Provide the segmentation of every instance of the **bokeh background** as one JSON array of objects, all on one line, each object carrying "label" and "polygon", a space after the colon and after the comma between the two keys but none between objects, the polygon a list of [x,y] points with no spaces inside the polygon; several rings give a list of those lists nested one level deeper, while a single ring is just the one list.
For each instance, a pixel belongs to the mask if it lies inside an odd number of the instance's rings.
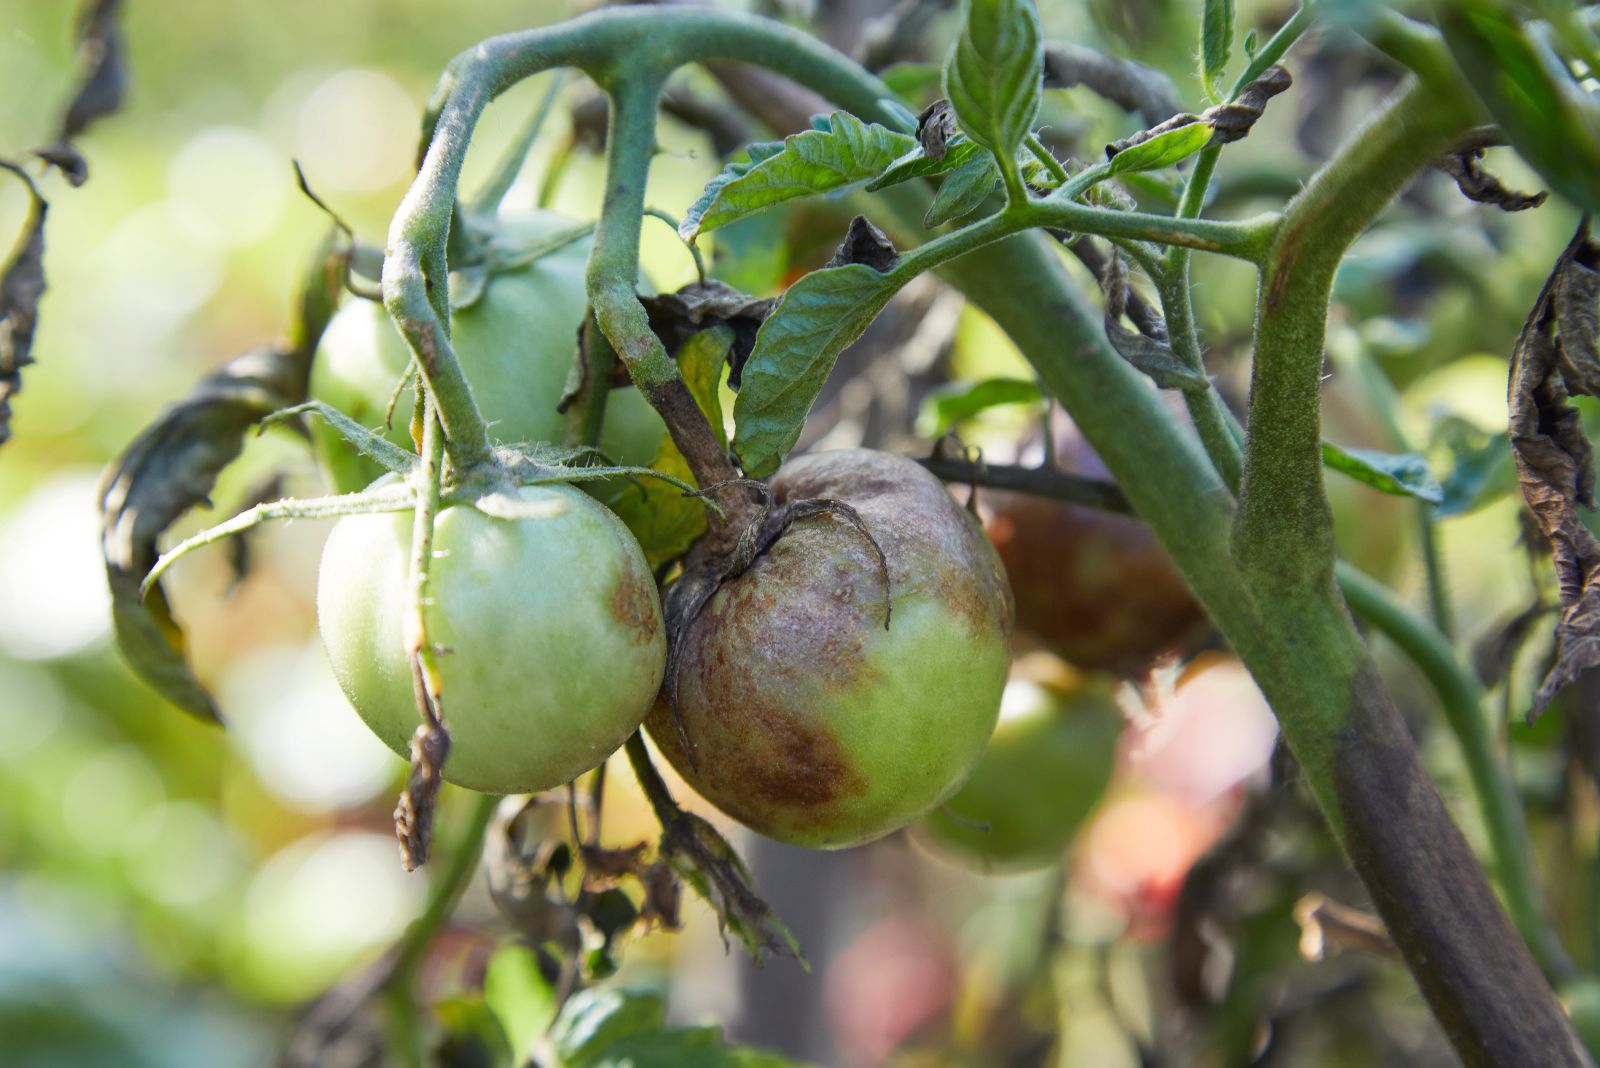
[{"label": "bokeh background", "polygon": [[[378,244],[409,177],[420,106],[448,58],[484,36],[562,19],[576,7],[549,0],[278,0],[273,5],[127,0],[125,20],[133,81],[127,106],[82,140],[92,177],[80,190],[46,175],[48,297],[0,472],[0,1061],[12,1066],[245,1066],[271,1063],[302,1004],[381,952],[419,910],[427,875],[402,873],[388,823],[403,767],[353,716],[331,678],[315,633],[314,577],[323,524],[303,521],[253,538],[251,572],[237,582],[222,551],[198,554],[174,572],[170,587],[198,669],[230,720],[226,733],[185,719],[133,679],[111,645],[95,503],[100,470],[147,422],[208,368],[283,331],[300,267],[326,221],[294,188],[291,158],[364,239]],[[627,952],[621,982],[665,990],[675,1019],[720,1021],[738,1038],[822,1063],[1138,1065],[1175,1040],[1199,1063],[1233,1064],[1270,1045],[1285,1064],[1449,1063],[1408,980],[1380,957],[1302,962],[1290,907],[1307,890],[1360,899],[1303,799],[1272,767],[1274,728],[1249,679],[1223,659],[1201,685],[1173,695],[1175,668],[1122,695],[1129,719],[1112,788],[1062,864],[1028,874],[984,875],[934,855],[909,834],[845,854],[810,854],[730,832],[812,960],[810,974],[782,959],[757,972],[723,946],[710,912],[690,902],[683,934],[644,938]],[[1368,360],[1395,384],[1394,419],[1418,448],[1447,414],[1490,434],[1505,428],[1505,354],[1575,216],[1558,202],[1514,218],[1469,205],[1437,174],[1413,188],[1340,273],[1326,406],[1328,437],[1353,447],[1394,448],[1392,429],[1350,369]],[[1330,30],[1290,54],[1298,85],[1223,162],[1217,212],[1237,215],[1282,203],[1397,76],[1352,39]],[[14,159],[48,138],[72,82],[71,5],[63,0],[7,0],[0,8],[0,154]],[[1537,728],[1511,730],[1557,912],[1571,932],[1591,931],[1594,797],[1573,817],[1558,711]],[[1439,525],[1458,631],[1469,641],[1526,604],[1532,593],[1513,501],[1506,499]],[[1168,70],[1192,104],[1196,6],[1163,0],[1041,2],[1047,35],[1095,44]],[[1346,555],[1419,601],[1421,573],[1414,505],[1329,476]],[[1241,395],[1254,293],[1247,268],[1201,259],[1197,272],[1201,324],[1223,383]],[[267,476],[302,494],[321,490],[312,457],[290,433],[257,437],[187,530],[232,511]],[[648,202],[680,214],[720,162],[704,132],[665,121]],[[952,322],[939,377],[1028,376],[1004,338],[978,314],[943,305]],[[1088,153],[1139,124],[1083,91],[1052,92],[1045,117],[1053,143]],[[1458,760],[1418,679],[1379,648],[1448,797],[1463,796]],[[469,189],[544,90],[542,78],[492,107],[467,172]],[[1179,901],[1191,864],[1245,827],[1253,852],[1185,913]],[[553,187],[553,206],[578,218],[597,210],[599,162],[579,150]],[[692,280],[692,264],[668,228],[646,222],[645,271],[661,290]],[[620,843],[647,837],[651,821],[621,768],[611,779],[606,837]],[[776,13],[815,23],[847,50],[874,4],[791,4]],[[835,241],[851,211],[835,203],[790,225],[794,263]],[[571,125],[562,107],[510,200],[530,206]],[[969,440],[1004,449],[1036,413],[998,408],[962,429]],[[494,942],[493,909],[477,887],[461,907],[462,938]],[[20,228],[27,203],[15,182],[0,182],[0,242]],[[1289,9],[1272,1],[1240,3],[1240,23],[1271,29]],[[1491,161],[1512,185],[1539,184],[1514,156],[1498,150]],[[909,418],[877,433],[898,447],[927,449]],[[1506,686],[1507,721],[1520,720],[1532,671]],[[949,14],[930,23],[923,57],[942,55]],[[1172,994],[1187,961],[1199,986],[1192,1000]],[[836,411],[810,437],[838,442]],[[1470,805],[1456,806],[1469,834],[1479,835]],[[446,825],[463,806],[447,793]]]}]

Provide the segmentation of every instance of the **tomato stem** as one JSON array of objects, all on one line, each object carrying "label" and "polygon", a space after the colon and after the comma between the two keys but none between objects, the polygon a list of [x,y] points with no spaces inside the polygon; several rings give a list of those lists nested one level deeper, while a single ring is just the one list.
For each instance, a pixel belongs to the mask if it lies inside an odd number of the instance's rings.
[{"label": "tomato stem", "polygon": [[420,1021],[423,1015],[416,988],[422,963],[435,938],[447,922],[478,868],[484,837],[500,801],[497,795],[476,794],[467,826],[453,848],[449,865],[431,887],[423,912],[410,926],[396,948],[390,973],[382,988],[387,997],[391,1014],[390,1038],[408,1068],[420,1068],[427,1063]]}]

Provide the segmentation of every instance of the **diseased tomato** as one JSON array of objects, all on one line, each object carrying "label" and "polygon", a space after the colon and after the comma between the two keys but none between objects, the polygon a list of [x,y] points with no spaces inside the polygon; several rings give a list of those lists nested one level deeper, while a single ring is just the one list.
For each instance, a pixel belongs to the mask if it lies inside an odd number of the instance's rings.
[{"label": "diseased tomato", "polygon": [[[994,491],[980,494],[986,531],[1004,563],[1016,596],[1018,629],[1079,669],[1131,677],[1144,671],[1160,655],[1183,645],[1204,623],[1205,615],[1154,534],[1138,519],[1026,494]],[[1089,477],[1108,478],[1109,474],[1076,428],[1066,421],[1056,428],[1056,456],[1061,468]]]},{"label": "diseased tomato", "polygon": [[682,736],[666,701],[657,704],[647,723],[654,741],[683,777],[714,805],[763,834],[793,844],[834,849],[870,841],[909,823],[954,793],[977,760],[994,726],[1007,671],[1012,607],[1003,569],[975,519],[951,498],[939,481],[910,460],[867,450],[845,450],[802,457],[786,464],[771,481],[775,507],[810,498],[830,498],[852,505],[887,557],[893,616],[885,629],[886,590],[878,557],[862,533],[835,513],[802,518],[743,574],[725,583],[684,633],[678,682]]}]

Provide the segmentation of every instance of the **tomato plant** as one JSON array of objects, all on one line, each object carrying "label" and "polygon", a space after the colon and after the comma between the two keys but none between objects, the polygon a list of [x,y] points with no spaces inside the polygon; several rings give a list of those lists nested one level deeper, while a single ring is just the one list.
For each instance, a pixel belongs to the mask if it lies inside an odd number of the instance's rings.
[{"label": "tomato plant", "polygon": [[[102,538],[118,642],[139,675],[200,720],[219,723],[215,657],[191,662],[179,622],[203,597],[162,577],[190,551],[278,519],[336,519],[320,575],[320,625],[338,680],[361,716],[411,767],[393,819],[407,868],[427,859],[435,812],[467,806],[418,922],[367,972],[303,1018],[312,1060],[475,1063],[600,1064],[650,1051],[669,1063],[751,1063],[711,1029],[666,1027],[661,1004],[604,987],[635,928],[676,927],[686,885],[758,959],[799,948],[711,814],[680,809],[642,734],[711,808],[775,840],[826,849],[865,844],[923,817],[953,841],[981,822],[1002,868],[1054,855],[1105,780],[1110,733],[1066,744],[1064,723],[1112,723],[1103,692],[1063,700],[1096,711],[1009,721],[983,762],[1013,654],[1007,569],[950,483],[1002,491],[992,522],[1028,632],[1082,666],[1141,676],[1168,650],[1229,649],[1178,692],[1234,706],[1240,766],[1206,763],[1207,717],[1137,723],[1149,765],[1193,795],[1122,805],[1096,829],[1095,851],[1170,923],[1175,1026],[1159,993],[1134,1009],[1113,947],[1054,911],[1077,890],[1068,871],[1005,883],[1041,903],[1032,930],[968,971],[1006,977],[926,1024],[940,1062],[1084,1061],[1070,1033],[1084,1003],[1100,1006],[1133,1063],[1299,1062],[1300,1016],[1361,1044],[1353,1064],[1417,1056],[1415,1043],[1335,1027],[1335,990],[1356,990],[1362,1020],[1399,972],[1369,961],[1350,983],[1301,968],[1292,948],[1344,940],[1405,964],[1438,1024],[1430,1041],[1473,1065],[1592,1064],[1557,989],[1586,1017],[1600,962],[1590,802],[1600,757],[1589,707],[1600,650],[1600,542],[1584,526],[1596,466],[1573,395],[1600,395],[1599,250],[1586,218],[1600,203],[1599,24],[1586,9],[1467,0],[1415,10],[1309,1],[1246,32],[1231,0],[1039,12],[1032,0],[964,0],[957,18],[930,20],[934,5],[894,5],[848,57],[781,22],[713,7],[627,5],[484,41],[457,56],[424,106],[411,186],[389,224],[378,291],[353,276],[364,250],[338,219],[306,272],[288,335],[219,366],[134,440],[104,481]],[[981,312],[1024,360],[1001,383],[964,383],[963,434],[1004,403],[1068,413],[1099,465],[993,463],[955,441],[916,441],[903,417],[983,324]],[[1403,392],[1447,346],[1418,307],[1457,280],[1456,312],[1486,320],[1472,342],[1507,350],[1505,433],[1427,414]],[[340,494],[295,499],[270,480],[232,517],[160,551],[185,512],[209,500],[253,427],[310,421]],[[1413,522],[1426,612],[1340,557],[1326,476],[1393,497]],[[47,180],[0,159],[23,184],[23,237],[0,276],[0,441],[31,354],[41,304]],[[75,186],[88,174],[75,142],[126,85],[118,0],[92,0],[80,25],[82,81],[56,136],[30,156]],[[434,954],[487,841],[493,903],[520,944],[459,967],[459,996],[435,997]],[[577,90],[555,79],[482,192],[459,188],[485,109],[523,80],[570,66],[588,78]],[[580,153],[603,149],[594,223],[501,212],[526,159],[547,169],[522,202],[555,203]],[[1476,229],[1484,239],[1451,276],[1384,267],[1396,216],[1413,232]],[[604,840],[605,756],[620,744],[661,834],[650,843]],[[641,233],[665,221],[693,258],[697,280],[673,293],[641,295]],[[1379,70],[1387,95],[1338,141],[1315,136],[1349,94],[1336,63],[1351,54]],[[1327,369],[1349,378],[1380,442],[1349,442],[1322,410]],[[1530,550],[1513,570],[1443,550],[1511,542],[1507,530],[1449,524],[1499,510]],[[372,1047],[334,1058],[356,1007],[383,1004],[392,1019]],[[1535,294],[1508,233],[1532,250],[1563,229],[1570,237]],[[1473,648],[1461,625],[1512,585],[1523,604]],[[1547,195],[1513,190],[1494,173],[1515,154],[1558,199],[1527,223]],[[1349,261],[1389,281],[1335,308]],[[131,321],[152,302],[138,294],[73,318]],[[696,166],[695,187],[649,181],[657,161]],[[1225,404],[1220,379],[1248,373],[1248,411]],[[1294,897],[1313,884],[1357,901],[1341,911]],[[189,219],[197,244],[225,248],[238,234]],[[530,830],[529,810],[564,805],[566,828]],[[114,805],[67,806],[81,835]],[[1137,63],[1044,32],[1070,26]],[[198,154],[169,169],[173,190],[199,174]],[[564,143],[541,132],[556,111],[571,115]],[[576,488],[604,478],[615,513]],[[1533,300],[1520,332],[1496,313]],[[617,488],[648,477],[653,489],[622,503]],[[1167,829],[1165,849],[1140,844],[1143,827]],[[1553,708],[1555,726],[1505,728]],[[494,792],[562,790],[502,805]],[[1307,848],[1278,849],[1283,825]]]},{"label": "tomato plant", "polygon": [[[634,538],[614,515],[572,487],[526,486],[513,496],[519,518],[496,518],[471,501],[445,507],[435,523],[428,637],[452,651],[438,660],[452,741],[444,778],[472,789],[498,794],[534,792],[563,784],[602,762],[639,726],[659,686],[665,658],[665,636],[652,577]],[[339,684],[369,727],[397,753],[408,756],[415,727],[414,665],[406,650],[405,592],[414,516],[403,510],[392,514],[346,516],[334,527],[323,554],[318,587],[318,624]]]}]

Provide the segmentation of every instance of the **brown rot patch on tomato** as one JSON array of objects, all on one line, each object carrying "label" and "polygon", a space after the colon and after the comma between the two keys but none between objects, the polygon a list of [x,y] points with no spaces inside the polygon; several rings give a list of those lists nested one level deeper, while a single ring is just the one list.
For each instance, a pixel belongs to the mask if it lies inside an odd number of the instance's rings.
[{"label": "brown rot patch on tomato", "polygon": [[937,587],[936,595],[939,603],[951,616],[960,620],[974,636],[992,635],[997,627],[1003,633],[1010,632],[1014,611],[1003,573],[993,562],[980,557],[972,560],[963,570],[954,573]]},{"label": "brown rot patch on tomato", "polygon": [[611,598],[612,615],[627,629],[637,643],[648,644],[654,641],[661,623],[659,613],[656,609],[654,585],[632,568],[626,569]]},{"label": "brown rot patch on tomato", "polygon": [[746,750],[769,750],[768,759],[752,760],[741,767],[724,770],[741,781],[740,795],[749,799],[755,808],[772,808],[783,811],[829,805],[845,797],[863,794],[867,783],[851,764],[841,744],[826,730],[784,709],[758,706],[746,710],[743,730],[755,733]]}]

